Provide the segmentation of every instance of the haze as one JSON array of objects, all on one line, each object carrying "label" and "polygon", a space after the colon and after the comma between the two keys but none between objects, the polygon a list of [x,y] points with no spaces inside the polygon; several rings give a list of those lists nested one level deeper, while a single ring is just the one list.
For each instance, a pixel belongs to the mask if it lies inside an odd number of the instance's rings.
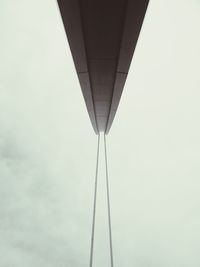
[{"label": "haze", "polygon": [[[0,190],[0,267],[83,267],[88,266],[92,213],[92,206],[97,138],[94,133],[87,113],[56,1],[52,0],[0,0]],[[200,23],[200,0],[151,0],[148,9],[119,107],[111,130],[107,138],[111,197],[114,255],[115,267],[193,267],[200,266],[200,193],[200,170],[199,166],[200,152],[200,127],[199,123],[200,111],[200,57],[199,53],[200,43],[199,27]],[[109,266],[109,260],[107,222],[105,207],[105,178],[102,149],[101,147],[100,177],[94,267]]]}]

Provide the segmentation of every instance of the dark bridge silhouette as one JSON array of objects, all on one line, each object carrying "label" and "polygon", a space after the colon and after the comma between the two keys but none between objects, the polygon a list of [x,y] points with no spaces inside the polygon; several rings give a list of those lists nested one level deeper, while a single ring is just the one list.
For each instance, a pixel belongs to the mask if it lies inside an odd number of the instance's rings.
[{"label": "dark bridge silhouette", "polygon": [[94,130],[97,134],[101,131],[108,133],[115,115],[126,79],[131,61],[148,4],[148,0],[58,0],[58,2],[68,39],[77,73],[80,83],[87,108]]}]

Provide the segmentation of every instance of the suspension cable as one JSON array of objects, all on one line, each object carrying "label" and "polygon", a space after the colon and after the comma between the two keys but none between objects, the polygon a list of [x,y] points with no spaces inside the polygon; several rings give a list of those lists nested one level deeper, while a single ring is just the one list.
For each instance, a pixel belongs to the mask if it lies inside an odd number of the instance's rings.
[{"label": "suspension cable", "polygon": [[[99,153],[100,139],[100,135],[99,133],[98,138],[97,152],[96,161],[96,166],[95,181],[94,194],[93,209],[92,228],[91,239],[90,258],[90,263],[89,267],[91,267],[93,266],[94,238],[95,231],[96,211],[97,194],[98,182],[98,178],[99,158]],[[108,172],[108,164],[107,155],[106,138],[104,133],[104,146],[105,158],[106,178],[106,189],[107,201],[108,221],[109,236],[110,254],[110,259],[111,267],[114,267],[113,259],[113,255],[112,236],[111,218],[110,203],[109,183]]]},{"label": "suspension cable", "polygon": [[106,174],[106,181],[107,197],[107,202],[108,216],[109,232],[109,237],[110,249],[110,253],[111,267],[115,266],[114,265],[113,260],[113,254],[112,237],[112,233],[111,220],[111,216],[110,205],[109,186],[108,171],[108,167],[107,152],[106,141],[106,137],[104,133],[104,144],[105,158]]},{"label": "suspension cable", "polygon": [[97,152],[96,161],[96,165],[95,182],[94,195],[93,210],[92,227],[91,240],[90,257],[90,265],[88,266],[92,267],[93,263],[93,259],[94,243],[94,239],[95,225],[96,209],[97,190],[98,180],[98,173],[99,157],[99,151],[100,139],[100,135],[99,133],[98,138]]}]

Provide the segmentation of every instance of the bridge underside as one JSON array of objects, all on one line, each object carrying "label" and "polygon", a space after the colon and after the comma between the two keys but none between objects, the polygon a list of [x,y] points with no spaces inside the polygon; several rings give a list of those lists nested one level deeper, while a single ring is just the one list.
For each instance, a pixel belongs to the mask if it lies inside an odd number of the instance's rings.
[{"label": "bridge underside", "polygon": [[67,35],[74,62],[87,108],[94,130],[97,134],[101,131],[108,133],[112,124],[120,99],[127,76],[129,68],[148,4],[149,0],[58,0],[58,3]]}]

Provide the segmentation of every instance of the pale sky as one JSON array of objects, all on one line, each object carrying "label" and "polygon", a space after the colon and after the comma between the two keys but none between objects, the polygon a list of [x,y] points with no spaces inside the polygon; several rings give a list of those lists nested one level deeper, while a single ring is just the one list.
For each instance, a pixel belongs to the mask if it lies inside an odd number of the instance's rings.
[{"label": "pale sky", "polygon": [[[89,257],[93,192],[97,138],[91,126],[76,74],[57,5],[56,0],[0,0],[0,168],[0,267],[88,267]],[[200,72],[200,0],[151,0],[149,6],[117,114],[107,139],[111,197],[114,257],[115,267],[200,267],[200,131]],[[105,170],[103,162],[103,151],[101,146],[100,179],[95,247],[94,267],[109,266],[108,238],[105,195]]]}]

